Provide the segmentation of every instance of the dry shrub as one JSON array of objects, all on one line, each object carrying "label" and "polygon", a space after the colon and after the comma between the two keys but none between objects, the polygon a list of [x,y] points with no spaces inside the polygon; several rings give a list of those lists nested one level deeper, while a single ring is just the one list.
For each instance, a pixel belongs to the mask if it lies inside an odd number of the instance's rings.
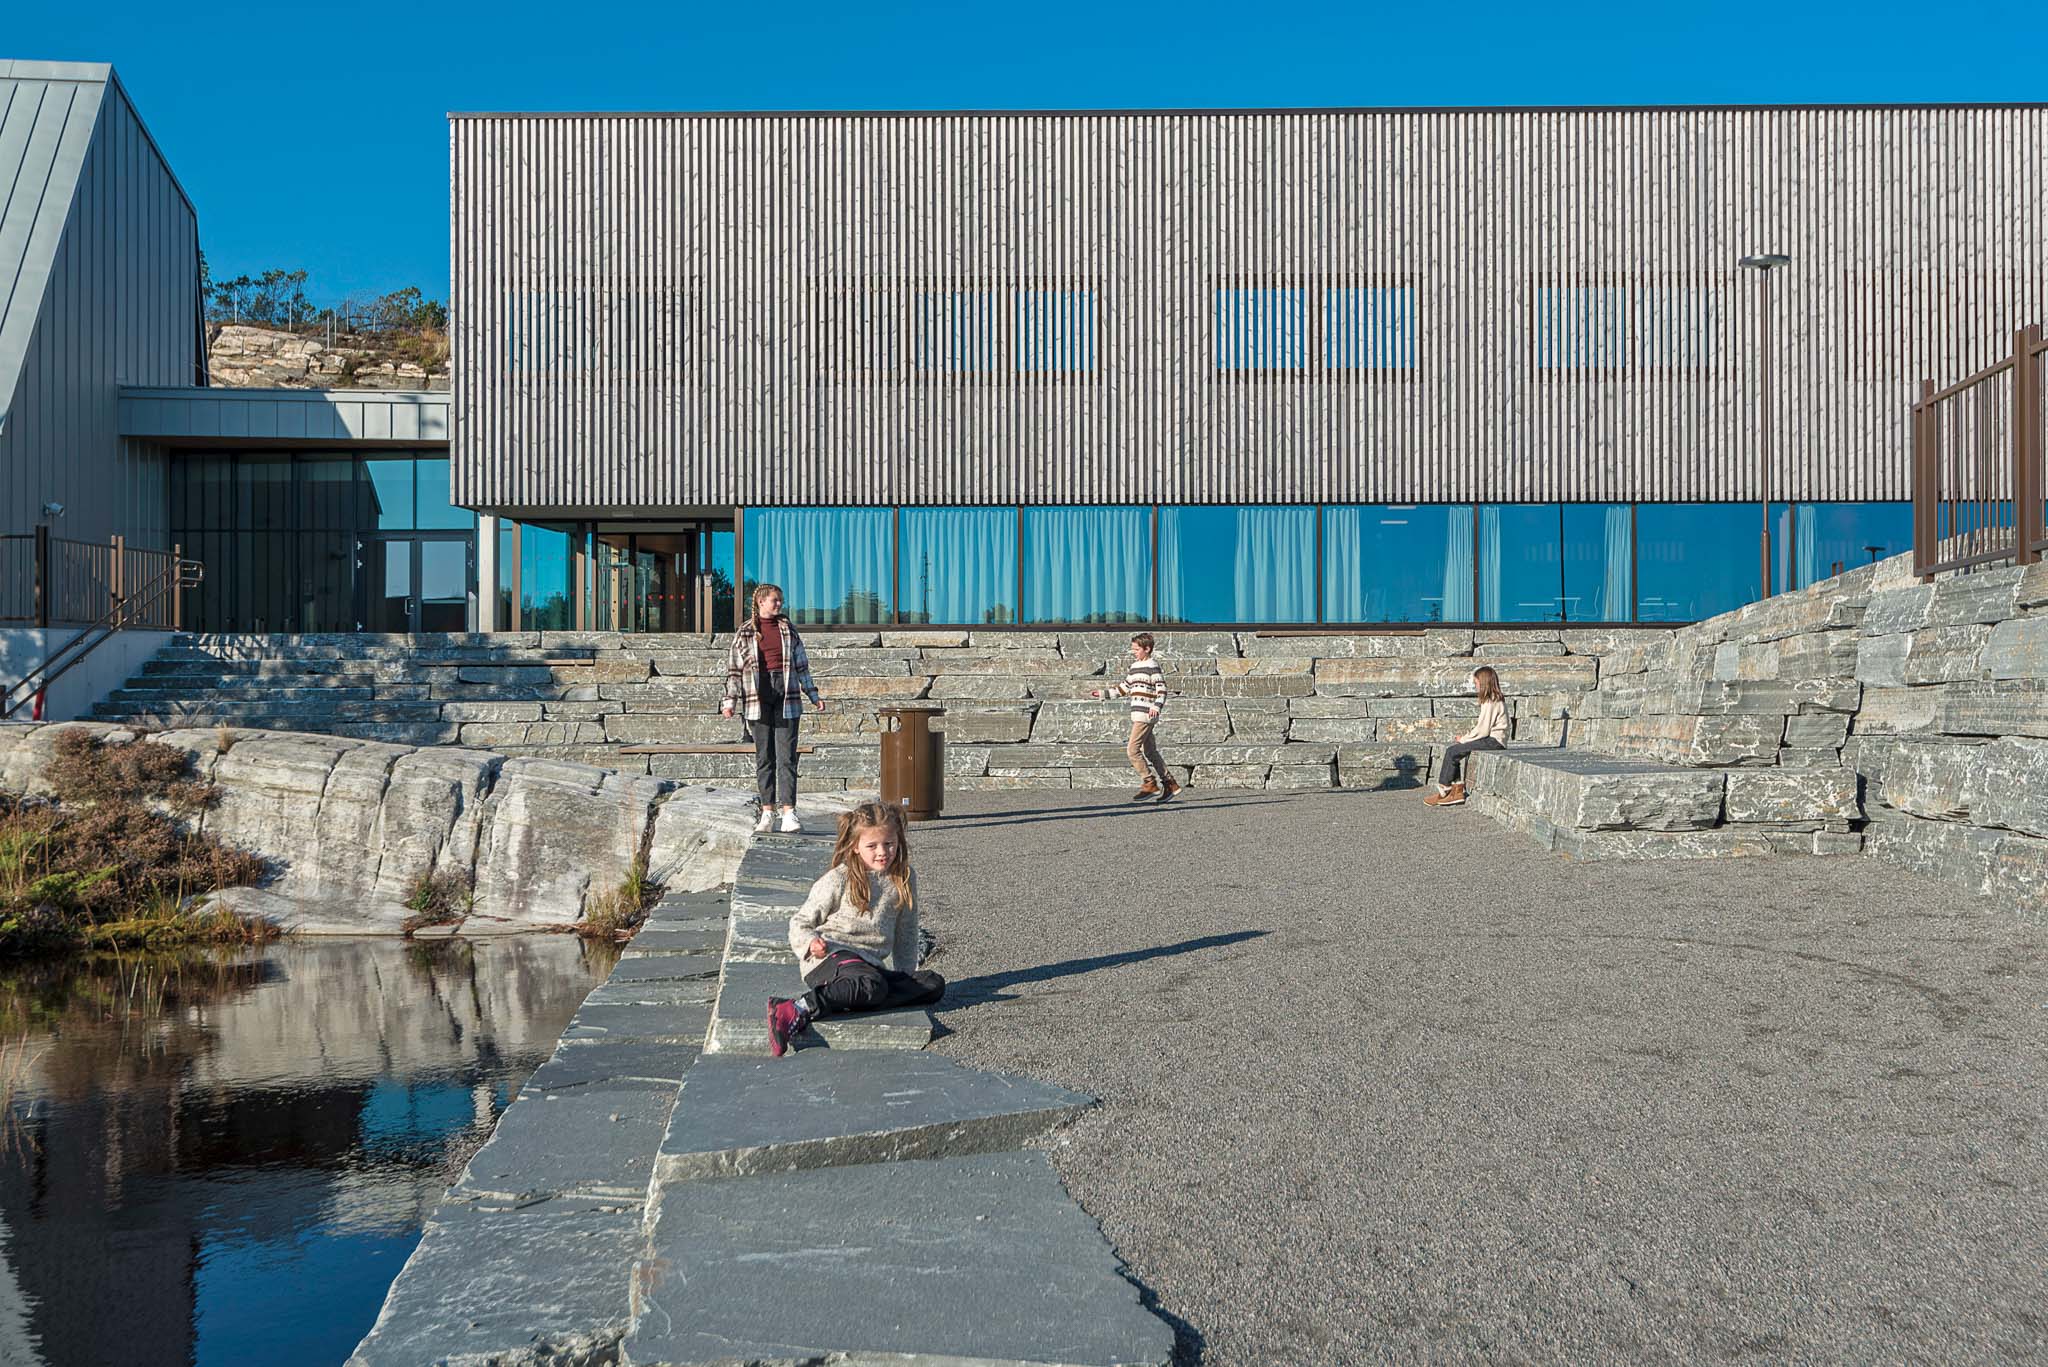
[{"label": "dry shrub", "polygon": [[439,872],[423,872],[414,878],[408,889],[405,904],[412,913],[402,924],[402,933],[409,938],[422,927],[458,923],[474,906],[474,891],[472,877],[463,870],[446,870]]},{"label": "dry shrub", "polygon": [[584,918],[576,927],[577,933],[589,938],[604,940],[626,939],[643,921],[660,890],[647,881],[647,865],[644,858],[636,858],[624,879],[615,887],[593,897],[587,907]]}]

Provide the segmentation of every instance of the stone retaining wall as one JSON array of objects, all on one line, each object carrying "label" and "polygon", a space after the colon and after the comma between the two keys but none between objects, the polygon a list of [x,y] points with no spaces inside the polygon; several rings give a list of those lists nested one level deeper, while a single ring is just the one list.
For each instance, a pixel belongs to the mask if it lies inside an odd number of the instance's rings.
[{"label": "stone retaining wall", "polygon": [[[413,744],[455,744],[598,765],[663,779],[746,784],[753,775],[751,755],[623,755],[626,746],[737,743],[739,726],[718,716],[727,638],[543,632],[461,637],[189,637],[180,639],[100,711],[142,725],[264,724]],[[1209,788],[1414,787],[1475,713],[1468,677],[1477,664],[1494,664],[1510,693],[1517,740],[1553,744],[1576,701],[1597,683],[1602,658],[1634,659],[1669,637],[1661,630],[1611,632],[1540,628],[1491,632],[1441,628],[1380,635],[1161,632],[1159,652],[1172,694],[1159,740],[1180,780]],[[1128,705],[1087,696],[1122,677],[1127,636],[1123,631],[804,631],[827,711],[804,718],[803,788],[812,792],[877,784],[881,705],[924,700],[946,708],[948,789],[1125,787],[1134,780],[1124,755]]]},{"label": "stone retaining wall", "polygon": [[[749,841],[752,811],[741,795],[555,760],[298,733],[181,730],[149,735],[143,741],[184,749],[219,796],[202,817],[203,828],[226,843],[276,860],[282,875],[268,887],[230,890],[220,900],[306,933],[394,932],[411,913],[404,903],[410,886],[421,874],[459,872],[473,880],[475,907],[459,928],[466,936],[572,926],[594,898],[612,890],[644,853],[650,881],[680,893],[728,883]],[[49,725],[0,725],[0,793],[46,797],[45,770],[58,734],[80,728],[117,742],[135,734],[107,724],[64,723]]]},{"label": "stone retaining wall", "polygon": [[1633,645],[1601,657],[1598,681],[1569,723],[1569,742],[1617,755],[1731,768],[1727,798],[1784,812],[1822,801],[1846,769],[1859,778],[1866,852],[2007,902],[2034,916],[2048,911],[2048,566],[1998,568],[1922,584],[1911,573],[1910,557],[1899,557],[1690,626],[1640,650]]}]

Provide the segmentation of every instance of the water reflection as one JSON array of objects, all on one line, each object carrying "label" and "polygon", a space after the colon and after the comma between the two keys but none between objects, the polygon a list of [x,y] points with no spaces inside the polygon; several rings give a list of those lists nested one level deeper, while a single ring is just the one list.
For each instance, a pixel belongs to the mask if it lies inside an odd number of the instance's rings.
[{"label": "water reflection", "polygon": [[476,942],[315,941],[212,957],[126,959],[0,969],[0,1086],[15,1085],[0,1146],[0,1365],[339,1363],[365,1331],[443,1189],[533,1068],[543,1061],[582,997],[606,975],[615,952],[562,936]]}]

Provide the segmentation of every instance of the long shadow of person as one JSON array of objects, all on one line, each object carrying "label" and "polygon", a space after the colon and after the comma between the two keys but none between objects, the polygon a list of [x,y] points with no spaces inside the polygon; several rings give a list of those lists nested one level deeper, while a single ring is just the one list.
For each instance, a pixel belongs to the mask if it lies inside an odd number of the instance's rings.
[{"label": "long shadow of person", "polygon": [[1018,999],[1016,995],[1005,990],[1024,984],[1042,982],[1153,959],[1228,946],[1269,934],[1265,929],[1255,929],[1204,936],[1169,945],[1061,961],[1033,967],[955,980],[947,984],[946,997],[934,1010],[943,1013],[988,1003]]}]

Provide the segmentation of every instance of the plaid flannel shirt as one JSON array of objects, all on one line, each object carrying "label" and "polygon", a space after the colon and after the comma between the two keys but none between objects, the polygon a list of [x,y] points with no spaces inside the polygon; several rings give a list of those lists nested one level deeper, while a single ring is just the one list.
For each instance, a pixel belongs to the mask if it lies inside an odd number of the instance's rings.
[{"label": "plaid flannel shirt", "polygon": [[[761,663],[758,633],[751,618],[740,625],[730,646],[724,696],[747,721],[763,720],[760,691]],[[795,719],[802,714],[802,698],[807,696],[815,707],[821,702],[811,674],[804,644],[786,616],[778,619],[782,640],[782,716]]]}]

